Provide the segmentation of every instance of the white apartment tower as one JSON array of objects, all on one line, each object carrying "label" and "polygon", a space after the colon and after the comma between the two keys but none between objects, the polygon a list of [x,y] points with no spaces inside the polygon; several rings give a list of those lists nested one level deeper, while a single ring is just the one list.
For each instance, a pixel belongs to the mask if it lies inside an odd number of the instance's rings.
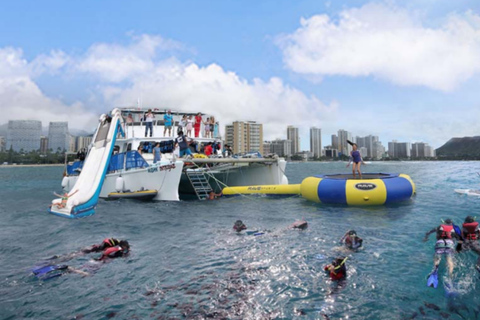
[{"label": "white apartment tower", "polygon": [[298,128],[299,127],[289,126],[287,128],[287,140],[290,140],[291,142],[291,154],[293,155],[297,154],[300,150],[300,138]]},{"label": "white apartment tower", "polygon": [[311,127],[310,130],[310,150],[313,154],[314,157],[319,158],[321,157],[322,153],[321,128]]}]

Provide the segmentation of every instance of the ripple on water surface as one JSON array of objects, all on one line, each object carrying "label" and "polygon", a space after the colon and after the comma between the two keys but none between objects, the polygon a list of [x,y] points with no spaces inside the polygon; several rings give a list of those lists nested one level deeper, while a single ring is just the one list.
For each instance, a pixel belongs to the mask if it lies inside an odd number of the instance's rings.
[{"label": "ripple on water surface", "polygon": [[[0,318],[63,319],[98,319],[102,318],[135,319],[202,318],[225,319],[320,319],[391,319],[428,318],[473,319],[479,314],[477,292],[478,276],[473,267],[476,257],[470,252],[454,256],[456,267],[454,274],[455,295],[445,296],[443,273],[445,269],[442,264],[439,288],[426,288],[426,275],[431,271],[434,239],[425,243],[421,241],[425,233],[449,216],[459,225],[467,214],[476,215],[480,208],[480,199],[454,194],[454,188],[475,188],[480,186],[478,162],[374,162],[363,168],[365,172],[408,173],[417,185],[417,195],[412,201],[400,205],[368,207],[321,206],[300,198],[236,197],[207,202],[191,201],[146,203],[131,201],[100,202],[94,216],[78,220],[63,219],[46,213],[46,207],[51,200],[53,191],[59,192],[63,168],[0,168],[0,224],[2,228],[0,235]],[[85,256],[68,261],[71,266],[93,272],[91,278],[70,274],[44,282],[36,280],[29,272],[33,266],[47,263],[46,258],[74,251],[110,236],[129,239],[132,251],[129,257],[98,265]],[[343,163],[299,163],[287,166],[287,175],[291,183],[299,183],[308,175],[347,172]],[[336,256],[347,256],[348,278],[342,283],[332,283],[322,269]],[[364,249],[355,253],[343,251],[338,242],[345,231],[352,228],[364,239]],[[236,235],[232,231],[233,222],[240,218],[249,228],[265,231],[261,236]],[[306,231],[287,230],[288,225],[303,217],[310,223]]]}]

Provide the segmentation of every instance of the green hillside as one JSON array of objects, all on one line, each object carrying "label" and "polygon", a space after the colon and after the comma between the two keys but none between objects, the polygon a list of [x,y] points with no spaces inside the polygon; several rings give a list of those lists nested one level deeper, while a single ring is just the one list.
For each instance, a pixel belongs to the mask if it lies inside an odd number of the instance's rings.
[{"label": "green hillside", "polygon": [[446,143],[435,151],[438,158],[445,158],[468,159],[480,159],[480,136],[476,136],[474,137],[452,138]]}]

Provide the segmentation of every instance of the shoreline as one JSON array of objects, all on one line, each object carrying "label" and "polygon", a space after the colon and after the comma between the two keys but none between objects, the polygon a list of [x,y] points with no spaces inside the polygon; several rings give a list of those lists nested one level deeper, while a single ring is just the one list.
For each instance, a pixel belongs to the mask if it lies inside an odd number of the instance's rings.
[{"label": "shoreline", "polygon": [[24,164],[8,165],[4,165],[0,164],[0,168],[6,168],[23,167],[49,167],[64,166],[64,164]]}]

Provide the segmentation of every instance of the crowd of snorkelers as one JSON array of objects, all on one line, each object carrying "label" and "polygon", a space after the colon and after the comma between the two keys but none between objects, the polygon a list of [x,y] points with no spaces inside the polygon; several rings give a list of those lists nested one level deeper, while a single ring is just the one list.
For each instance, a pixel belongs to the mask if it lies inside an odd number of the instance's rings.
[{"label": "crowd of snorkelers", "polygon": [[[328,275],[332,281],[339,281],[344,280],[347,276],[347,267],[346,262],[348,257],[343,256],[339,256],[334,259],[330,264],[325,265],[323,269],[327,272]],[[362,248],[363,243],[363,239],[358,236],[355,230],[348,230],[344,235],[339,241],[343,245],[346,250],[353,251],[357,251]],[[244,232],[251,235],[263,235],[265,232],[258,230],[249,230],[242,220],[237,220],[234,224],[233,229],[236,233],[240,233]],[[304,230],[308,228],[308,222],[303,219],[292,223],[288,228],[291,229]]]},{"label": "crowd of snorkelers", "polygon": [[454,269],[454,263],[452,256],[456,253],[465,252],[470,250],[476,253],[478,257],[475,265],[475,269],[480,272],[480,246],[478,242],[480,238],[480,232],[479,223],[475,221],[475,217],[467,216],[462,224],[462,227],[455,225],[452,219],[446,219],[438,226],[425,233],[424,242],[428,241],[429,234],[436,233],[436,240],[434,248],[434,254],[433,269],[428,278],[428,286],[436,287],[438,283],[438,269],[443,256],[445,258],[448,270],[448,274],[451,279]]}]

